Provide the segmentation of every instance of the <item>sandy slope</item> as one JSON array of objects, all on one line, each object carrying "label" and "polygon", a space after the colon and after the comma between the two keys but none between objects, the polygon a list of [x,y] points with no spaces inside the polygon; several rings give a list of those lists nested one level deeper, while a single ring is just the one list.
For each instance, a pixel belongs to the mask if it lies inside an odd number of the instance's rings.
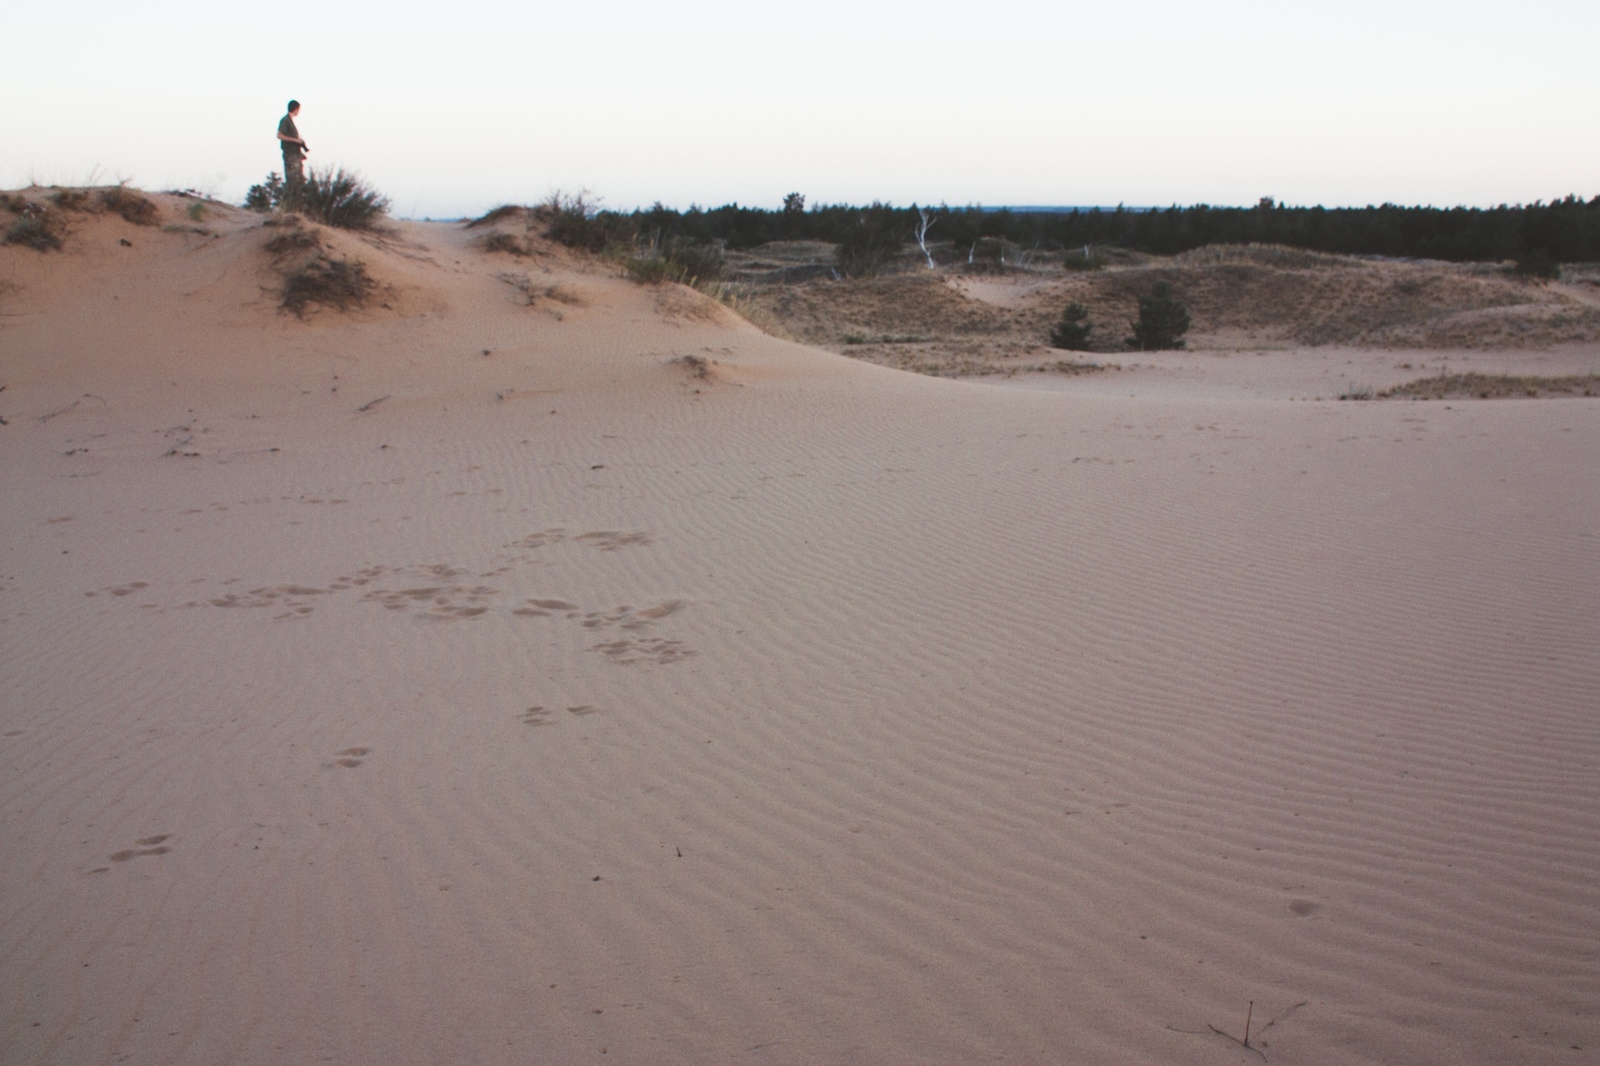
[{"label": "sandy slope", "polygon": [[[642,290],[550,253],[519,262],[478,251],[479,234],[446,225],[405,225],[385,247],[350,244],[392,290],[392,309],[301,321],[276,313],[264,231],[244,214],[212,220],[215,237],[85,221],[58,254],[0,248],[0,384],[4,557],[0,588],[0,1058],[7,1062],[810,1062],[1569,1063],[1600,1050],[1600,467],[1600,401],[1308,404],[1232,390],[1076,395],[916,378],[771,340],[683,290]],[[498,275],[515,270],[562,294],[529,305]],[[1251,1050],[1210,1029],[1240,1035],[1252,1001]],[[680,357],[714,360],[703,380]]]}]

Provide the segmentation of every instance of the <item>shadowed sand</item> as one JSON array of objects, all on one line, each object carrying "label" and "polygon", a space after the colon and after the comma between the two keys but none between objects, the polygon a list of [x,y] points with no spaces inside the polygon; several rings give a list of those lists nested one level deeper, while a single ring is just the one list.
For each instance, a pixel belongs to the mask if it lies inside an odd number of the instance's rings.
[{"label": "shadowed sand", "polygon": [[102,216],[77,223],[61,253],[0,247],[0,485],[5,552],[0,582],[0,1059],[9,1062],[979,1062],[1569,1063],[1600,1049],[1600,891],[1594,874],[1600,814],[1600,400],[1301,404],[1336,355],[1323,349],[1229,356],[1226,384],[1208,388],[1190,352],[1139,379],[1074,379],[1072,393],[920,378],[768,338],[690,290],[640,288],[542,245],[525,258],[485,252],[482,229],[402,223],[389,238],[325,237],[365,263],[384,296],[367,311],[286,316],[260,217],[215,206],[203,225],[168,231]]}]

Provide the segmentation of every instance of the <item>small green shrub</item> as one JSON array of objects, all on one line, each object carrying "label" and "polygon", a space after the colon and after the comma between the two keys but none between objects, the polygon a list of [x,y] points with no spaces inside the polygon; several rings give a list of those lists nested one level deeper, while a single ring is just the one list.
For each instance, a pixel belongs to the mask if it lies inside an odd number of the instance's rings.
[{"label": "small green shrub", "polygon": [[122,186],[116,186],[102,191],[100,199],[103,206],[133,224],[149,226],[158,224],[160,217],[160,210],[154,202],[134,191]]},{"label": "small green shrub", "polygon": [[21,209],[19,217],[7,232],[2,243],[22,245],[39,251],[58,250],[62,247],[61,237],[65,230],[65,225],[58,214],[44,206],[28,203]]},{"label": "small green shrub", "polygon": [[357,230],[373,229],[388,211],[389,200],[365,184],[358,175],[340,168],[332,172],[312,168],[298,188],[285,192],[282,201],[284,207],[329,226]]},{"label": "small green shrub", "polygon": [[361,261],[345,259],[329,259],[319,255],[286,278],[281,307],[304,319],[309,306],[332,307],[340,311],[363,307],[367,303],[376,287],[376,282],[368,275]]},{"label": "small green shrub", "polygon": [[1149,294],[1138,298],[1139,318],[1131,323],[1134,335],[1128,339],[1128,346],[1146,351],[1180,349],[1184,347],[1183,335],[1190,327],[1190,317],[1184,305],[1173,295],[1170,285],[1164,281],[1157,281]]},{"label": "small green shrub", "polygon": [[283,178],[275,172],[271,172],[263,183],[251,186],[246,195],[244,206],[248,209],[264,213],[275,210],[282,204],[285,188]]},{"label": "small green shrub", "polygon": [[1066,350],[1085,351],[1089,350],[1092,327],[1087,308],[1080,302],[1071,302],[1066,305],[1059,323],[1051,333],[1051,343],[1053,347]]},{"label": "small green shrub", "polygon": [[1087,245],[1080,249],[1071,249],[1062,253],[1062,266],[1069,271],[1098,271],[1106,265],[1107,259],[1105,255],[1097,251],[1092,251]]}]

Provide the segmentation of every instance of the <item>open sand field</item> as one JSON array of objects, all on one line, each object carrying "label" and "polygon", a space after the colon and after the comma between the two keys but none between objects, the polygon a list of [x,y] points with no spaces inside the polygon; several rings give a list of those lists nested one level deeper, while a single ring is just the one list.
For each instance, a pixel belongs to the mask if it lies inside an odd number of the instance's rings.
[{"label": "open sand field", "polygon": [[[322,233],[322,247],[362,260],[380,289],[367,310],[282,312],[283,258],[258,214],[159,196],[160,225],[83,212],[55,252],[0,246],[0,530],[0,1062],[81,1063],[1579,1063],[1600,1053],[1600,398],[1338,403],[1326,381],[1385,384],[1441,353],[1319,348],[1139,358],[1143,369],[998,384],[922,377],[770,337],[689,288],[643,288],[549,246],[520,258],[485,252],[483,228],[402,222],[382,238]],[[1593,372],[1600,346],[1458,353],[1498,373]]]}]

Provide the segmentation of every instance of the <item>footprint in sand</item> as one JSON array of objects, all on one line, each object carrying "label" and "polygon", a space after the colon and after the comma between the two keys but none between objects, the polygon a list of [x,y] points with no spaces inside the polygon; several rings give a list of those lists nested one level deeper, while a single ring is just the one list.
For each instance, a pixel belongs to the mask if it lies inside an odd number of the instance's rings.
[{"label": "footprint in sand", "polygon": [[603,551],[614,551],[630,545],[644,545],[652,542],[648,534],[640,532],[595,531],[579,535],[576,540]]},{"label": "footprint in sand", "polygon": [[1288,904],[1288,908],[1295,916],[1304,918],[1315,915],[1322,909],[1321,905],[1309,900],[1301,899],[1293,899]]},{"label": "footprint in sand", "polygon": [[533,706],[524,711],[519,717],[519,721],[526,725],[535,726],[543,726],[551,724],[551,712],[542,706]]},{"label": "footprint in sand", "polygon": [[108,857],[109,861],[117,864],[137,857],[165,855],[173,849],[163,843],[171,838],[172,834],[157,834],[136,840],[136,847],[117,851]]},{"label": "footprint in sand", "polygon": [[361,765],[364,757],[372,751],[369,747],[359,746],[344,749],[336,753],[335,764],[347,768],[354,768]]},{"label": "footprint in sand", "polygon": [[589,649],[601,652],[620,665],[632,665],[649,663],[668,665],[694,656],[697,652],[684,646],[684,642],[657,638],[626,638],[621,640],[596,644]]}]

